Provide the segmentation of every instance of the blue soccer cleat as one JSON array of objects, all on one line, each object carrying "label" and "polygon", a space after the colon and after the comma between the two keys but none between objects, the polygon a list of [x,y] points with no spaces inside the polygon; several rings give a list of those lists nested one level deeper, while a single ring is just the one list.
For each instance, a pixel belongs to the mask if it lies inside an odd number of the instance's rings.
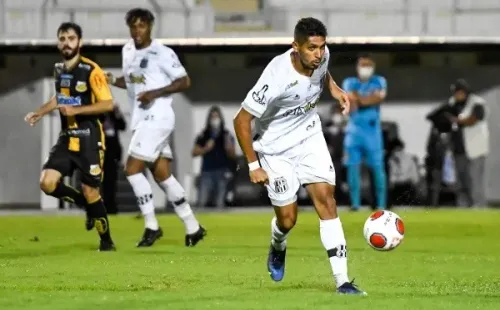
[{"label": "blue soccer cleat", "polygon": [[277,250],[271,245],[269,250],[267,267],[268,265],[268,270],[272,280],[278,282],[282,280],[284,276],[285,272],[285,267],[286,249],[282,251]]},{"label": "blue soccer cleat", "polygon": [[346,282],[339,287],[337,289],[337,293],[341,294],[352,295],[359,295],[366,296],[367,294],[366,292],[362,291],[359,289],[357,287],[354,283],[354,280],[350,282]]}]

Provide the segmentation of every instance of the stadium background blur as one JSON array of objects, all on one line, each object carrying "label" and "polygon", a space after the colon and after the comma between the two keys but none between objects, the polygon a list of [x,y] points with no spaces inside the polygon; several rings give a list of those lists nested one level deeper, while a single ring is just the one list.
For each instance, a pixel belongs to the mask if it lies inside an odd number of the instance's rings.
[{"label": "stadium background blur", "polygon": [[[355,72],[356,55],[361,52],[372,52],[377,64],[377,72],[388,79],[388,98],[381,108],[383,120],[392,126],[406,146],[406,151],[415,156],[419,166],[420,179],[419,195],[412,205],[426,205],[425,166],[430,124],[425,118],[426,114],[450,97],[450,84],[458,78],[464,78],[471,84],[474,91],[485,99],[489,107],[488,121],[490,129],[491,151],[487,160],[487,199],[492,206],[500,200],[500,192],[496,190],[500,182],[500,110],[498,106],[500,95],[500,55],[497,48],[500,43],[500,2],[493,0],[309,0],[105,0],[0,0],[0,99],[2,110],[0,121],[2,151],[0,155],[0,208],[17,209],[28,208],[58,209],[61,203],[41,193],[38,186],[40,168],[60,130],[57,114],[47,117],[33,130],[23,122],[23,116],[49,98],[53,91],[51,75],[53,63],[60,59],[55,47],[57,26],[64,21],[73,21],[82,25],[84,45],[82,53],[109,71],[120,74],[121,47],[128,38],[128,30],[124,21],[125,12],[134,7],[148,7],[156,16],[154,36],[162,39],[177,52],[192,79],[192,87],[184,94],[175,94],[176,128],[173,141],[175,152],[175,173],[185,187],[191,201],[195,201],[197,178],[200,168],[200,158],[191,158],[191,150],[197,135],[204,128],[207,111],[213,105],[221,106],[228,130],[234,134],[231,121],[245,95],[269,60],[277,54],[288,49],[294,25],[300,17],[313,16],[323,21],[329,29],[331,57],[330,70],[338,83]],[[249,184],[245,161],[240,158],[231,206],[267,205],[266,195],[262,188]],[[120,211],[139,211],[127,182],[121,175],[118,190],[118,207]],[[115,100],[127,118],[131,115],[125,92],[112,87]],[[323,116],[328,119],[333,101],[325,94],[319,106]],[[164,207],[164,193],[155,187],[157,208]],[[130,130],[121,134],[122,145],[126,148],[131,135]],[[364,177],[364,197],[369,197],[368,178]],[[302,201],[308,205],[307,196],[302,193]]]}]

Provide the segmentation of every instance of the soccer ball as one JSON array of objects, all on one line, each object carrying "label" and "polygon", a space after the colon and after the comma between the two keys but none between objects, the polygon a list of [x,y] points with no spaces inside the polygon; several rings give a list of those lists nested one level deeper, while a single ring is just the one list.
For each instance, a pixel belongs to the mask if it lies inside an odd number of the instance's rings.
[{"label": "soccer ball", "polygon": [[373,249],[381,251],[389,251],[395,249],[400,244],[404,237],[405,228],[402,219],[394,212],[384,210],[380,210],[371,214],[369,218],[366,220],[363,231],[365,240]]}]

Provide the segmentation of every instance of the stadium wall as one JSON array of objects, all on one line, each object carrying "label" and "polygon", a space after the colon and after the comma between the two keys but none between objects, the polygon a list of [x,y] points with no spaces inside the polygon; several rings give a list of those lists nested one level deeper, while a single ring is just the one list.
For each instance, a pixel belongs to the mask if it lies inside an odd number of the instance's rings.
[{"label": "stadium wall", "polygon": [[[52,79],[42,79],[6,93],[0,96],[0,103],[3,108],[0,124],[0,128],[5,134],[0,137],[3,147],[0,157],[2,161],[0,184],[0,204],[12,207],[38,205],[44,198],[46,203],[55,208],[57,204],[57,200],[52,200],[39,191],[38,184],[40,168],[57,136],[59,129],[59,116],[55,113],[34,128],[29,127],[22,120],[27,111],[36,109],[40,103],[49,98],[52,93]],[[174,134],[176,145],[175,152],[178,178],[186,187],[191,199],[196,196],[196,191],[193,187],[193,179],[200,171],[200,158],[192,159],[191,150],[196,136],[204,127],[207,112],[210,106],[217,104],[222,106],[227,128],[234,134],[232,120],[239,107],[239,102],[226,103],[216,102],[197,102],[195,106],[186,96],[176,95],[174,106],[177,128]],[[424,116],[440,102],[423,102],[397,101],[382,107],[382,116],[384,120],[398,122],[401,137],[406,143],[407,151],[418,156],[422,163],[425,153],[425,148],[430,127]],[[496,189],[500,181],[500,153],[500,128],[497,121],[500,117],[500,86],[480,93],[489,104],[490,114],[489,120],[491,133],[491,153],[487,162],[487,196],[489,200],[500,201],[500,194]],[[129,120],[130,118],[130,107],[127,102],[126,91],[113,89],[115,100]],[[153,186],[159,207],[163,206],[164,194],[158,186]],[[121,137],[125,150],[131,138],[131,133],[128,129]],[[320,114],[325,115],[329,114],[330,103],[323,102],[320,106]],[[237,146],[237,153],[241,155],[241,151]]]},{"label": "stadium wall", "polygon": [[[407,145],[408,151],[423,158],[429,126],[424,118],[427,111],[447,98],[449,83],[458,77],[465,77],[481,95],[487,99],[490,107],[491,153],[488,163],[488,196],[490,200],[500,201],[500,194],[495,191],[495,185],[500,184],[500,140],[500,128],[494,121],[500,119],[500,111],[497,104],[500,100],[498,65],[487,58],[480,63],[479,58],[489,53],[471,55],[470,47],[460,53],[462,46],[448,46],[446,51],[422,51],[419,63],[399,65],[393,60],[413,55],[408,46],[399,55],[397,47],[389,44],[377,54],[378,70],[389,80],[389,98],[382,110],[383,119],[399,121],[401,135]],[[3,108],[0,123],[4,131],[1,156],[2,164],[0,179],[0,205],[29,204],[35,205],[40,203],[41,197],[38,185],[40,166],[54,140],[42,134],[42,130],[53,135],[58,133],[58,116],[34,129],[21,122],[25,113],[36,108],[52,93],[53,85],[50,78],[42,82],[41,77],[51,75],[53,63],[60,59],[52,47],[25,51],[21,48],[4,46],[6,54],[0,56],[0,103]],[[193,81],[193,87],[185,95],[176,95],[175,103],[177,129],[174,136],[179,180],[189,189],[194,175],[199,172],[200,159],[192,160],[190,152],[196,135],[204,125],[206,112],[213,103],[223,106],[227,126],[232,131],[232,119],[246,93],[259,75],[269,58],[289,47],[277,46],[266,48],[262,47],[240,50],[233,48],[222,49],[218,47],[204,50],[192,47],[177,47]],[[330,69],[338,81],[354,73],[353,60],[360,47],[350,47],[346,45],[335,45],[335,58]],[[85,54],[112,71],[119,73],[120,58],[118,48],[86,47]],[[130,114],[125,91],[113,88],[115,99],[126,115]],[[326,114],[332,101],[325,95],[320,106],[321,112]],[[122,135],[122,143],[127,147],[131,133],[128,131]],[[155,196],[164,197],[163,192],[155,185]],[[476,47],[480,50],[490,51],[493,47]],[[191,191],[190,197],[195,198],[195,191]]]},{"label": "stadium wall", "polygon": [[12,206],[37,205],[40,203],[39,187],[38,184],[40,168],[41,144],[42,131],[38,128],[32,128],[23,121],[24,117],[27,112],[36,108],[41,104],[41,98],[46,98],[45,90],[43,80],[38,80],[25,85],[25,86],[0,94],[0,105],[2,109],[0,120],[0,144],[2,148],[0,155],[0,204],[8,204]]}]

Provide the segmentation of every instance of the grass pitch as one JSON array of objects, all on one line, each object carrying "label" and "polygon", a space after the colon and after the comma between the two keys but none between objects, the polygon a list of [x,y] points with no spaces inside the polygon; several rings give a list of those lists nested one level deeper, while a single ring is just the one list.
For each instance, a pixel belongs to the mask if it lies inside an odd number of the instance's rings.
[{"label": "grass pitch", "polygon": [[194,248],[184,248],[183,243],[183,227],[175,216],[159,216],[165,235],[153,248],[138,249],[134,247],[142,232],[143,222],[130,216],[111,217],[111,228],[118,251],[113,253],[96,253],[97,233],[84,231],[82,217],[56,216],[0,216],[0,309],[88,309],[93,306],[102,309],[309,309],[366,309],[373,310],[406,309],[432,310],[443,309],[500,309],[500,211],[452,210],[442,211],[396,210],[406,223],[406,236],[401,246],[392,252],[376,252],[366,245],[362,236],[362,226],[369,212],[341,213],[349,250],[349,274],[370,295],[366,297],[336,295],[327,256],[320,242],[318,220],[314,212],[301,212],[297,226],[290,236],[286,275],[281,283],[273,283],[267,274],[266,261],[269,242],[271,213],[219,214],[200,214],[199,218],[209,233],[207,239]]}]

